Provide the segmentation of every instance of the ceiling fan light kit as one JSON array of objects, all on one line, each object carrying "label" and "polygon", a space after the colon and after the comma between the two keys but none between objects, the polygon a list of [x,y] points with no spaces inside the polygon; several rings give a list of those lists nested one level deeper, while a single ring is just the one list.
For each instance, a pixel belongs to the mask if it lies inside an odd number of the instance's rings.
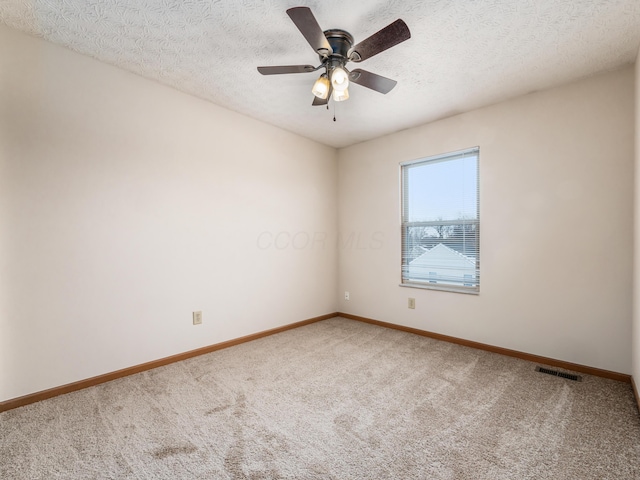
[{"label": "ceiling fan light kit", "polygon": [[354,46],[353,36],[346,31],[338,29],[322,30],[308,7],[296,7],[287,9],[287,13],[307,41],[318,55],[321,63],[317,68],[310,65],[274,66],[258,67],[258,71],[264,75],[299,73],[308,73],[323,69],[325,70],[315,82],[312,89],[314,96],[312,106],[327,105],[330,99],[337,102],[347,100],[349,96],[348,88],[351,82],[385,94],[395,87],[397,81],[360,69],[350,71],[345,67],[348,62],[361,62],[410,38],[410,32],[403,20],[399,19]]}]

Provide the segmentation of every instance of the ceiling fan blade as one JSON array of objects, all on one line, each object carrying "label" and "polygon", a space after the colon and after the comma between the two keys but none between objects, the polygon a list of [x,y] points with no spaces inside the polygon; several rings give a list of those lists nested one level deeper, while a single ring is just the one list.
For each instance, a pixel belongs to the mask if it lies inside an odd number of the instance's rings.
[{"label": "ceiling fan blade", "polygon": [[397,83],[397,81],[360,69],[354,69],[349,74],[349,78],[352,82],[379,92],[385,94],[392,90]]},{"label": "ceiling fan blade", "polygon": [[287,13],[302,34],[314,50],[318,53],[325,53],[320,51],[326,51],[326,54],[332,54],[332,49],[316,19],[311,11],[308,7],[295,7],[287,10]]},{"label": "ceiling fan blade", "polygon": [[311,65],[292,65],[290,66],[262,66],[257,68],[260,73],[264,75],[284,74],[301,73],[305,73],[312,72],[316,69]]},{"label": "ceiling fan blade", "polygon": [[333,90],[332,86],[330,85],[327,97],[326,99],[322,99],[318,97],[314,96],[314,99],[312,103],[312,106],[320,106],[327,105],[332,94]]},{"label": "ceiling fan blade", "polygon": [[326,105],[328,102],[329,97],[326,98],[328,99],[322,99],[318,97],[314,96],[314,99],[312,103],[312,106],[319,106]]},{"label": "ceiling fan blade", "polygon": [[365,60],[402,42],[408,40],[411,36],[409,29],[403,20],[399,19],[359,43],[353,47],[350,57],[350,61],[359,62]]}]

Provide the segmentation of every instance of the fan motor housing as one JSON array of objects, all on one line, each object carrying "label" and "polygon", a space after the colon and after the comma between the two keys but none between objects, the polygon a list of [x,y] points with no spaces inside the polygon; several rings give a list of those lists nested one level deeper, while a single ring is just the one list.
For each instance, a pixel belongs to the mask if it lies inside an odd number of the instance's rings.
[{"label": "fan motor housing", "polygon": [[[344,30],[336,29],[331,29],[323,32],[332,49],[333,53],[328,58],[339,57],[347,60],[347,55],[350,49],[352,48],[354,40],[352,35]],[[320,59],[324,60],[323,55],[320,55]]]}]

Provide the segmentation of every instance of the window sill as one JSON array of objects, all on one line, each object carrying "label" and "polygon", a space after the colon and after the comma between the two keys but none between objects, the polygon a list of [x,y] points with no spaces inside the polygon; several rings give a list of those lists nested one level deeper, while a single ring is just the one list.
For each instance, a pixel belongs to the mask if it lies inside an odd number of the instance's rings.
[{"label": "window sill", "polygon": [[430,285],[414,283],[402,283],[398,285],[401,287],[412,288],[441,291],[447,292],[467,294],[474,295],[479,295],[479,290],[470,288],[440,285]]}]

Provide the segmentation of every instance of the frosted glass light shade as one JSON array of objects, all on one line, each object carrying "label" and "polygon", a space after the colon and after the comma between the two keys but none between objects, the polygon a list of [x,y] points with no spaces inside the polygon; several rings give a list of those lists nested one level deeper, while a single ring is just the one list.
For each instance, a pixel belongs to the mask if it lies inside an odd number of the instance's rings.
[{"label": "frosted glass light shade", "polygon": [[329,80],[326,74],[322,74],[316,81],[312,89],[312,93],[317,97],[321,99],[325,99],[328,97],[330,84]]},{"label": "frosted glass light shade", "polygon": [[331,76],[331,83],[335,91],[345,91],[348,87],[349,83],[348,74],[342,67],[337,67],[333,69]]},{"label": "frosted glass light shade", "polygon": [[349,98],[349,94],[348,89],[344,89],[343,91],[334,90],[333,95],[333,97],[334,101],[338,102],[346,100]]}]

